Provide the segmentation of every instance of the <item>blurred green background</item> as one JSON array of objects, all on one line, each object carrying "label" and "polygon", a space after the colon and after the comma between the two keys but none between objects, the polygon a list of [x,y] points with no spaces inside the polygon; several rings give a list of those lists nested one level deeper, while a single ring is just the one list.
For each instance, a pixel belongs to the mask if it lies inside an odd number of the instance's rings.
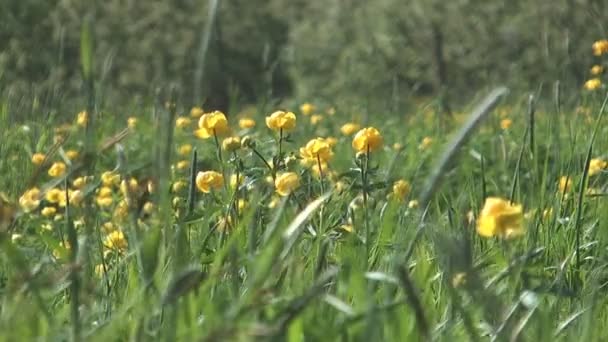
[{"label": "blurred green background", "polygon": [[[607,36],[608,2],[604,0],[516,0],[506,1],[466,0],[372,0],[217,0],[217,11],[213,11],[209,0],[127,0],[85,1],[75,0],[1,0],[0,5],[0,92],[14,94],[35,95],[52,102],[82,93],[83,85],[80,69],[80,36],[84,22],[92,23],[95,41],[95,83],[105,103],[126,103],[153,97],[157,88],[177,84],[182,102],[224,109],[234,99],[247,103],[287,98],[380,106],[393,105],[412,97],[442,94],[456,103],[486,87],[503,84],[529,91],[558,80],[567,87],[580,87],[594,61],[590,50],[593,41]],[[205,52],[205,36],[211,31],[208,48]]]}]

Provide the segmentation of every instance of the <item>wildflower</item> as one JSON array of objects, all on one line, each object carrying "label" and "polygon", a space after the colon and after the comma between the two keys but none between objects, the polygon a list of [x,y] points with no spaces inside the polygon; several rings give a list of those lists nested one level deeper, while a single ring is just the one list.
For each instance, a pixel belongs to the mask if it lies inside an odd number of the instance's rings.
[{"label": "wildflower", "polygon": [[178,147],[178,154],[181,156],[186,156],[190,154],[193,148],[191,144],[184,144]]},{"label": "wildflower", "polygon": [[138,119],[135,117],[129,117],[127,120],[127,122],[128,128],[133,129],[135,129],[137,125]]},{"label": "wildflower", "polygon": [[224,139],[222,143],[222,145],[223,149],[229,152],[232,152],[238,150],[241,146],[241,142],[239,136],[234,136],[236,137],[229,137]]},{"label": "wildflower", "polygon": [[190,116],[193,118],[198,118],[205,114],[204,113],[203,109],[200,107],[193,107],[190,112]]},{"label": "wildflower", "polygon": [[80,189],[84,187],[87,183],[88,181],[88,177],[82,176],[77,178],[72,181],[72,184],[75,188]]},{"label": "wildflower", "polygon": [[380,133],[376,128],[372,127],[368,127],[360,130],[354,137],[352,142],[352,146],[355,151],[363,153],[372,152],[382,147],[383,142],[383,138]]},{"label": "wildflower", "polygon": [[418,208],[419,204],[420,203],[416,200],[410,200],[408,203],[408,208],[412,209],[417,208]]},{"label": "wildflower", "polygon": [[106,197],[111,196],[113,191],[112,190],[110,187],[104,186],[98,190],[98,191],[97,195],[101,197]]},{"label": "wildflower", "polygon": [[71,246],[69,242],[65,241],[66,242],[60,242],[58,248],[54,249],[52,252],[53,256],[58,260],[66,258],[68,256],[68,252],[71,250]]},{"label": "wildflower", "polygon": [[46,157],[45,154],[41,153],[34,153],[32,156],[31,160],[33,164],[38,166],[42,164],[44,161]]},{"label": "wildflower", "polygon": [[296,124],[296,117],[294,113],[281,111],[276,111],[266,118],[266,125],[271,129],[277,131],[283,130],[284,131],[289,131],[295,128]]},{"label": "wildflower", "polygon": [[132,177],[127,180],[125,179],[120,182],[120,190],[123,196],[128,199],[137,194],[140,192],[139,184],[138,180],[134,177]]},{"label": "wildflower", "polygon": [[110,250],[115,250],[121,253],[127,250],[128,244],[123,232],[119,230],[115,230],[106,236],[103,242],[104,247]]},{"label": "wildflower", "polygon": [[41,214],[46,217],[50,217],[54,215],[57,211],[58,210],[54,207],[48,206],[50,207],[46,207],[41,210]]},{"label": "wildflower", "polygon": [[592,91],[600,88],[602,84],[601,80],[598,78],[594,78],[585,82],[584,87],[586,89],[590,91]]},{"label": "wildflower", "polygon": [[596,56],[600,56],[608,52],[608,40],[604,39],[603,39],[593,43],[592,47],[593,53]]},{"label": "wildflower", "polygon": [[421,150],[425,150],[429,148],[432,144],[433,143],[433,139],[430,137],[427,136],[423,138],[419,146],[420,151]]},{"label": "wildflower", "polygon": [[129,205],[127,200],[124,199],[119,202],[118,203],[113,213],[114,218],[121,220],[122,219],[126,218],[129,212]]},{"label": "wildflower", "polygon": [[76,150],[68,150],[67,152],[66,150],[66,155],[69,160],[72,161],[76,160],[79,156],[79,152]]},{"label": "wildflower", "polygon": [[310,116],[310,121],[312,125],[316,125],[323,121],[323,116],[318,114],[317,114]]},{"label": "wildflower", "polygon": [[405,199],[409,193],[411,189],[410,183],[404,180],[397,180],[393,185],[392,190],[392,197],[400,201]]},{"label": "wildflower", "polygon": [[501,129],[506,130],[510,128],[512,124],[512,120],[508,118],[507,118],[500,120],[500,125]]},{"label": "wildflower", "polygon": [[206,139],[215,136],[223,135],[229,132],[228,122],[226,116],[221,111],[215,111],[211,113],[204,114],[200,117],[198,125],[199,129],[195,131],[195,135],[199,138]]},{"label": "wildflower", "polygon": [[100,278],[102,278],[106,272],[107,271],[103,264],[97,264],[94,269],[95,275]]},{"label": "wildflower", "polygon": [[171,188],[174,193],[178,193],[179,192],[187,187],[187,183],[184,181],[180,181],[182,180],[178,181],[177,181],[172,184]]},{"label": "wildflower", "polygon": [[239,212],[241,212],[245,209],[246,209],[248,205],[247,201],[241,198],[240,200],[239,198],[237,205]]},{"label": "wildflower", "polygon": [[300,107],[300,111],[303,115],[307,116],[313,113],[316,109],[316,108],[313,104],[309,103],[303,103]]},{"label": "wildflower", "polygon": [[102,208],[106,208],[112,205],[113,201],[113,199],[111,196],[103,197],[99,196],[96,198],[96,202],[98,206]]},{"label": "wildflower", "polygon": [[191,119],[187,117],[178,117],[175,124],[176,126],[176,128],[183,129],[189,127],[191,123]]},{"label": "wildflower", "polygon": [[392,147],[394,151],[399,151],[403,150],[404,147],[403,144],[399,143],[394,143]]},{"label": "wildflower", "polygon": [[239,121],[239,127],[242,129],[248,129],[252,128],[256,126],[256,122],[253,119],[249,118],[241,118]]},{"label": "wildflower", "polygon": [[329,116],[334,116],[336,113],[336,109],[333,107],[331,107],[327,109],[326,112]]},{"label": "wildflower", "polygon": [[457,272],[459,273],[455,273],[452,278],[451,281],[452,286],[455,288],[461,287],[461,286],[466,284],[467,276],[468,275],[464,272]]},{"label": "wildflower", "polygon": [[275,181],[275,185],[276,191],[280,196],[287,196],[300,186],[300,181],[299,177],[296,173],[292,172],[286,172],[278,175]]},{"label": "wildflower", "polygon": [[112,171],[107,171],[102,173],[101,177],[102,183],[103,185],[109,187],[117,185],[120,183],[120,175]]},{"label": "wildflower", "polygon": [[151,202],[147,201],[149,202],[144,203],[143,207],[142,208],[142,212],[147,214],[150,215],[154,212],[155,208],[155,205]]},{"label": "wildflower", "polygon": [[58,204],[63,207],[64,205],[65,207],[65,192],[62,190],[58,188],[52,188],[47,191],[45,195],[45,199],[50,203],[54,204]]},{"label": "wildflower", "polygon": [[605,161],[599,158],[594,158],[590,160],[589,167],[588,175],[591,176],[598,174],[608,167],[608,162]]},{"label": "wildflower", "polygon": [[81,112],[77,114],[77,118],[76,122],[78,126],[84,127],[87,125],[88,121],[88,113],[85,111],[81,111]]},{"label": "wildflower", "polygon": [[604,70],[604,67],[600,65],[595,65],[591,68],[590,72],[592,75],[597,76],[601,74]]},{"label": "wildflower", "polygon": [[341,225],[339,228],[344,231],[348,233],[352,233],[354,230],[354,228],[352,224],[351,223],[348,223]]},{"label": "wildflower", "polygon": [[571,177],[567,176],[563,176],[559,178],[558,186],[559,192],[563,194],[570,192],[572,185],[572,181]]},{"label": "wildflower", "polygon": [[241,147],[244,148],[254,148],[255,146],[256,145],[254,140],[249,136],[244,136],[241,140]]},{"label": "wildflower", "polygon": [[30,212],[34,210],[39,206],[40,202],[40,190],[35,187],[26,191],[19,199],[19,203],[24,212]]},{"label": "wildflower", "polygon": [[84,199],[84,193],[80,190],[75,190],[71,192],[69,192],[69,198],[70,204],[77,207],[80,206],[80,205]]},{"label": "wildflower", "polygon": [[338,139],[334,137],[330,136],[330,137],[325,138],[326,142],[328,143],[330,147],[333,147],[337,145],[338,141]]},{"label": "wildflower", "polygon": [[56,162],[51,165],[51,166],[48,171],[48,175],[52,177],[59,177],[63,175],[65,173],[66,169],[66,165],[62,162]]},{"label": "wildflower", "polygon": [[281,200],[280,198],[275,196],[275,197],[272,198],[268,205],[269,210],[270,209],[273,209],[277,207],[279,204]]},{"label": "wildflower", "polygon": [[496,236],[507,239],[519,236],[524,234],[523,217],[523,213],[522,206],[518,204],[512,204],[507,200],[496,197],[488,197],[486,200],[477,222],[477,231],[481,236],[488,237]]},{"label": "wildflower", "polygon": [[176,168],[181,171],[188,169],[188,168],[190,164],[188,160],[180,160],[182,161],[178,161],[176,165]]},{"label": "wildflower", "polygon": [[342,134],[346,136],[349,136],[355,133],[360,130],[361,126],[360,125],[355,123],[350,122],[343,125],[342,125],[340,129]]},{"label": "wildflower", "polygon": [[333,153],[330,146],[327,141],[323,138],[316,138],[309,141],[305,146],[300,148],[300,154],[303,159],[303,162],[309,165],[314,165],[319,163],[317,162],[327,162],[333,157]]},{"label": "wildflower", "polygon": [[196,180],[196,184],[199,190],[205,193],[209,193],[213,189],[217,189],[221,188],[224,182],[223,176],[221,173],[214,171],[204,171],[197,174]]},{"label": "wildflower", "polygon": [[238,179],[236,174],[232,174],[230,178],[230,187],[233,189],[235,189],[242,184],[244,180],[244,176],[241,174],[239,174]]}]

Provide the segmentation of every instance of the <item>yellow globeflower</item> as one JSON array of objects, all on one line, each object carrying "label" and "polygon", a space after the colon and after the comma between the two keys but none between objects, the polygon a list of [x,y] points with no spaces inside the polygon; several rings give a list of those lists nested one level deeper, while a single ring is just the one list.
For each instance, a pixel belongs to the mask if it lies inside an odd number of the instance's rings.
[{"label": "yellow globeflower", "polygon": [[343,125],[342,125],[340,129],[342,134],[346,136],[349,136],[355,133],[360,130],[361,126],[360,125],[355,123],[350,122]]},{"label": "yellow globeflower", "polygon": [[223,176],[221,173],[214,171],[204,171],[197,174],[196,180],[196,184],[199,190],[205,193],[209,193],[213,189],[217,189],[221,188],[224,182]]},{"label": "yellow globeflower", "polygon": [[222,143],[222,145],[223,149],[229,152],[235,151],[239,149],[241,146],[241,141],[239,137],[237,136],[233,136],[235,137],[229,137],[224,139]]},{"label": "yellow globeflower", "polygon": [[232,174],[230,178],[230,187],[233,189],[235,189],[242,184],[243,184],[245,178],[243,178],[245,177],[241,174],[240,173],[238,179],[236,174]]},{"label": "yellow globeflower", "polygon": [[281,130],[285,131],[289,131],[295,128],[296,124],[296,117],[294,113],[281,111],[276,111],[266,118],[266,125],[271,129],[277,131]]},{"label": "yellow globeflower", "polygon": [[195,131],[195,135],[200,138],[205,139],[215,136],[223,135],[229,132],[228,122],[226,116],[221,111],[215,111],[211,113],[204,114],[200,117],[198,125],[199,129]]},{"label": "yellow globeflower", "polygon": [[559,192],[563,194],[569,192],[571,192],[570,191],[572,187],[572,178],[568,176],[563,176],[559,178],[558,186]]},{"label": "yellow globeflower", "polygon": [[429,148],[432,144],[433,143],[433,139],[432,138],[427,136],[423,138],[419,146],[420,151],[421,150],[425,150]]},{"label": "yellow globeflower", "polygon": [[588,175],[591,176],[598,174],[608,167],[608,162],[605,161],[599,158],[594,158],[590,160]]},{"label": "yellow globeflower", "polygon": [[608,53],[608,40],[605,39],[594,42],[592,46],[594,56],[600,56],[606,53]]},{"label": "yellow globeflower", "polygon": [[176,126],[176,128],[183,129],[189,127],[191,123],[191,119],[187,117],[178,117],[175,124]]},{"label": "yellow globeflower", "polygon": [[37,165],[41,165],[44,162],[45,158],[45,154],[41,153],[34,153],[32,156],[31,160],[33,164]]},{"label": "yellow globeflower", "polygon": [[309,103],[305,103],[300,106],[300,112],[304,115],[306,116],[312,114],[316,109],[316,108],[313,104]]},{"label": "yellow globeflower", "polygon": [[242,129],[248,129],[252,128],[256,126],[256,122],[253,119],[249,118],[241,118],[239,121],[239,127]]},{"label": "yellow globeflower", "polygon": [[79,152],[76,150],[68,150],[67,152],[66,150],[66,155],[69,160],[72,161],[76,160],[79,156]]},{"label": "yellow globeflower", "polygon": [[127,122],[128,128],[133,129],[135,129],[137,125],[138,119],[135,117],[129,117],[127,120]]},{"label": "yellow globeflower", "polygon": [[315,114],[310,117],[310,121],[312,125],[316,125],[322,121],[323,120],[323,116],[319,114]]},{"label": "yellow globeflower", "polygon": [[410,192],[411,187],[409,182],[401,179],[401,180],[396,181],[393,185],[392,190],[392,197],[400,201],[404,200],[408,195]]},{"label": "yellow globeflower", "polygon": [[598,78],[594,78],[585,82],[584,87],[586,89],[592,91],[600,88],[602,84],[601,80]]},{"label": "yellow globeflower", "polygon": [[178,154],[181,156],[186,156],[191,154],[193,148],[191,144],[184,144],[178,147]]},{"label": "yellow globeflower", "polygon": [[48,206],[49,207],[45,207],[41,210],[41,214],[46,217],[50,217],[54,215],[57,211],[58,210],[54,207]]},{"label": "yellow globeflower", "polygon": [[52,177],[59,177],[63,175],[65,173],[66,169],[66,165],[62,162],[56,162],[51,165],[51,166],[48,171],[48,175]]},{"label": "yellow globeflower", "polygon": [[377,129],[373,127],[368,127],[360,130],[354,137],[351,145],[355,151],[362,153],[372,152],[381,148],[383,144],[383,137]]},{"label": "yellow globeflower", "polygon": [[300,154],[303,159],[303,162],[308,165],[316,165],[320,160],[323,164],[327,162],[333,157],[333,153],[329,144],[326,139],[322,138],[316,138],[309,141],[305,146],[300,148]]},{"label": "yellow globeflower", "polygon": [[84,193],[80,190],[76,190],[69,192],[69,197],[70,205],[72,205],[78,207],[83,202],[84,198]]},{"label": "yellow globeflower", "polygon": [[601,74],[604,70],[604,67],[600,65],[595,65],[591,68],[590,72],[592,75],[597,76]]},{"label": "yellow globeflower", "polygon": [[512,124],[512,120],[507,118],[501,120],[500,125],[501,129],[506,130],[510,128]]},{"label": "yellow globeflower", "polygon": [[282,196],[287,196],[300,186],[300,181],[299,177],[296,173],[292,172],[286,172],[278,175],[275,181],[275,188],[277,193]]},{"label": "yellow globeflower", "polygon": [[102,173],[101,177],[102,183],[103,185],[109,187],[120,184],[120,176],[118,173],[111,171],[107,171]]},{"label": "yellow globeflower", "polygon": [[193,107],[190,112],[190,116],[194,118],[197,118],[201,117],[204,113],[203,109],[200,107]]},{"label": "yellow globeflower", "polygon": [[512,204],[507,200],[496,197],[489,197],[486,200],[477,222],[477,233],[484,237],[491,237],[496,236],[507,239],[523,235],[525,231],[523,223],[523,213],[522,206],[518,204]]},{"label": "yellow globeflower", "polygon": [[128,243],[125,236],[121,230],[114,230],[106,236],[103,242],[105,248],[110,250],[114,250],[122,253],[126,251],[128,247]]},{"label": "yellow globeflower", "polygon": [[40,202],[40,196],[41,194],[39,189],[34,187],[26,191],[19,199],[19,203],[24,212],[30,212],[34,210],[39,206]]},{"label": "yellow globeflower", "polygon": [[181,160],[176,163],[176,168],[181,171],[188,169],[190,165],[190,162],[187,160]]},{"label": "yellow globeflower", "polygon": [[82,112],[78,113],[76,122],[78,126],[84,127],[87,125],[88,119],[88,113],[85,111],[80,111]]}]

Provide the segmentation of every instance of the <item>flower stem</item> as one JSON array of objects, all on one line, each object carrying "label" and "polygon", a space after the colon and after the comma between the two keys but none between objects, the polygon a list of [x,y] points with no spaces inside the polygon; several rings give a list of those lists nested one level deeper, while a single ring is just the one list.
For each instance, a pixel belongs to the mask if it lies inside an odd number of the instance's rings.
[{"label": "flower stem", "polygon": [[370,153],[370,149],[368,144],[364,162],[361,169],[361,176],[363,191],[363,200],[364,218],[365,240],[365,247],[366,251],[365,253],[366,259],[365,257],[366,270],[369,266],[370,250],[370,244],[371,234],[369,226],[368,198],[368,172]]}]

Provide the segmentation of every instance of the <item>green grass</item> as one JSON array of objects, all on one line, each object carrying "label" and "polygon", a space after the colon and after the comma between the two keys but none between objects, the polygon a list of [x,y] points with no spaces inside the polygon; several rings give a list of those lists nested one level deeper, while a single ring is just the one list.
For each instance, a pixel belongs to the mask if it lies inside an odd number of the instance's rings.
[{"label": "green grass", "polygon": [[[608,338],[605,287],[608,280],[607,171],[585,177],[588,158],[608,158],[607,117],[601,118],[603,96],[586,92],[575,102],[556,105],[550,95],[540,94],[528,103],[521,94],[509,94],[487,115],[473,104],[449,116],[434,111],[432,104],[422,103],[411,113],[372,113],[366,119],[338,108],[335,115],[324,114],[319,125],[297,111],[297,126],[282,142],[283,159],[315,137],[337,137],[333,158],[321,181],[297,160],[278,167],[300,174],[302,184],[292,195],[275,200],[275,188],[266,180],[272,173],[261,159],[277,165],[277,134],[266,127],[263,119],[276,108],[259,108],[251,114],[258,126],[245,130],[238,128],[236,110],[227,116],[234,135],[251,136],[256,146],[222,153],[221,164],[214,139],[200,140],[192,135],[196,120],[187,129],[174,128],[175,117],[190,113],[169,93],[173,106],[148,105],[111,112],[92,103],[90,128],[71,125],[70,134],[49,161],[60,161],[64,152],[74,148],[82,153],[65,174],[68,185],[79,176],[93,176],[84,189],[84,203],[58,208],[59,218],[41,216],[40,207],[29,214],[20,210],[2,231],[0,336],[5,340],[291,340],[467,340],[600,341]],[[64,186],[46,174],[46,166],[37,174],[30,160],[33,153],[52,151],[54,128],[74,120],[70,114],[16,120],[26,100],[6,97],[0,101],[0,189],[7,194],[11,209],[29,187]],[[524,205],[526,234],[516,239],[483,238],[476,233],[475,220],[487,196],[499,196]],[[384,137],[384,149],[372,152],[368,163],[354,155],[350,137],[340,134],[340,125],[352,121],[378,128]],[[196,171],[223,170],[227,177],[237,172],[246,178],[237,192],[227,184],[209,194],[199,192],[194,183]],[[122,194],[118,185],[112,186],[113,205],[105,209],[96,204],[103,171],[115,170],[122,180],[137,178],[140,186]],[[125,235],[129,248],[108,251],[104,223],[113,222]],[[137,113],[138,123],[126,137],[101,151],[102,142],[128,127],[125,113]],[[411,191],[402,202],[390,198],[393,182],[401,178],[411,182]],[[460,133],[462,143],[454,139],[470,113],[479,113],[480,124]],[[125,195],[132,201],[126,216],[119,219],[113,212]],[[559,176],[571,176],[572,187],[564,195],[558,191]],[[357,198],[363,190],[361,169],[367,170],[367,206]],[[190,142],[197,152],[178,157],[177,147]],[[428,149],[420,149],[419,144],[426,135],[434,140]],[[182,160],[192,160],[189,167],[178,171],[176,163]],[[507,130],[499,126],[504,117],[514,122]],[[35,116],[53,110],[32,106]],[[176,181],[187,185],[176,193],[171,190]],[[148,213],[140,209],[145,201],[155,205]],[[152,193],[145,189],[147,179],[155,183]],[[244,199],[248,205],[236,210],[238,199]],[[586,196],[587,188],[597,189],[596,196]],[[343,227],[352,223],[352,233]]]}]

